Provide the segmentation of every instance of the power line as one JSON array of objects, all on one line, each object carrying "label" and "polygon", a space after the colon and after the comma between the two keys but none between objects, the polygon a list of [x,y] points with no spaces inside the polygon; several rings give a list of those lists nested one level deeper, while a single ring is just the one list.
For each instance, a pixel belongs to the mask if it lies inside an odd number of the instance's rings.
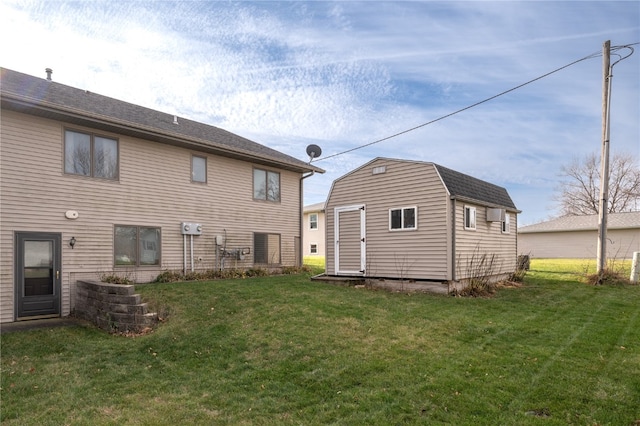
[{"label": "power line", "polygon": [[[318,159],[314,159],[314,161],[321,161],[349,153],[399,136],[408,133],[450,117],[485,103],[549,76],[569,67],[586,60],[602,56],[602,52],[599,51],[565,65],[547,73],[519,85],[478,102],[432,120],[389,136],[347,150]],[[640,44],[639,42],[621,46],[613,46],[610,50],[615,51],[626,48],[633,50],[630,46]]]}]

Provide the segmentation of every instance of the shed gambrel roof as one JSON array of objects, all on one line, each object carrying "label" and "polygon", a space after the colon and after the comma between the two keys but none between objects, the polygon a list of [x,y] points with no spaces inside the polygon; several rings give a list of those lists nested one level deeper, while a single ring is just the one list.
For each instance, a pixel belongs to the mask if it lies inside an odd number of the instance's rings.
[{"label": "shed gambrel roof", "polygon": [[[567,231],[596,231],[599,227],[598,223],[599,219],[598,215],[594,214],[593,215],[565,216],[551,220],[518,228],[518,233],[566,232]],[[636,212],[610,213],[607,216],[607,229],[640,229],[640,211]]]},{"label": "shed gambrel roof", "polygon": [[406,163],[417,164],[421,166],[435,168],[443,183],[450,197],[463,201],[470,202],[489,207],[502,208],[513,212],[520,213],[505,188],[490,183],[450,169],[431,162],[398,159],[381,157],[378,157],[335,180],[340,181],[358,170],[370,167],[375,163],[380,161],[389,162],[400,164]]},{"label": "shed gambrel roof", "polygon": [[434,163],[434,165],[451,196],[464,200],[472,201],[493,206],[497,206],[506,208],[517,212],[517,208],[505,188],[490,183],[456,171],[447,168]]},{"label": "shed gambrel roof", "polygon": [[297,172],[313,171],[323,173],[323,169],[316,167],[283,153],[214,126],[178,117],[178,124],[174,124],[174,115],[158,111],[62,84],[49,80],[32,76],[4,68],[0,68],[0,88],[2,108],[102,130],[206,152]]}]

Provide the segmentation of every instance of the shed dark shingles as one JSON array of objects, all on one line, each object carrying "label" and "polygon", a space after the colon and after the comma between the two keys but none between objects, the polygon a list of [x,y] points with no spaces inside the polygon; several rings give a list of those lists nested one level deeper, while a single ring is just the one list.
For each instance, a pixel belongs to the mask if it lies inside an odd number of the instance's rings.
[{"label": "shed dark shingles", "polygon": [[490,183],[447,168],[436,164],[435,165],[445,185],[452,196],[462,197],[467,199],[480,201],[488,204],[500,206],[512,209],[517,209],[505,188]]}]

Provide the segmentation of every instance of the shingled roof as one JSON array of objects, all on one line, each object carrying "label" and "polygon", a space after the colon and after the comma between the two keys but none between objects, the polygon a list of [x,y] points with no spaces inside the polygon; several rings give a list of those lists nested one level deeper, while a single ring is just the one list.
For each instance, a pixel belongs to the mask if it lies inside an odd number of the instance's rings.
[{"label": "shingled roof", "polygon": [[[558,232],[575,231],[596,231],[599,227],[598,223],[599,219],[598,215],[594,214],[593,215],[565,216],[551,220],[518,228],[518,233]],[[640,229],[640,211],[638,212],[610,213],[607,216],[607,229]]]},{"label": "shingled roof", "polygon": [[460,199],[479,202],[483,204],[493,205],[513,210],[517,209],[506,189],[490,183],[436,164],[434,164],[444,183],[452,197],[460,198]]},{"label": "shingled roof", "polygon": [[1,83],[0,91],[3,108],[43,117],[154,141],[272,166],[298,172],[312,171],[323,173],[323,169],[316,167],[283,153],[219,128],[97,94],[44,79],[35,77],[4,68],[0,68]]}]

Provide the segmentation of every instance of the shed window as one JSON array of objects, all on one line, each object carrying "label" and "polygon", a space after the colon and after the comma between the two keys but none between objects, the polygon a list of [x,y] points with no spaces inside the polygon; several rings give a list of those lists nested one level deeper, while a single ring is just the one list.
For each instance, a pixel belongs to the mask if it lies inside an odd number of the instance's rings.
[{"label": "shed window", "polygon": [[116,180],[118,177],[118,140],[75,131],[65,130],[65,150],[64,169],[65,173],[92,177]]},{"label": "shed window", "polygon": [[412,230],[417,228],[417,207],[409,207],[393,209],[389,209],[389,226],[390,230]]},{"label": "shed window", "polygon": [[470,230],[475,230],[476,228],[476,207],[466,206],[464,208],[464,228]]},{"label": "shed window", "polygon": [[502,233],[508,234],[509,232],[510,234],[510,217],[509,213],[506,213],[505,216],[504,221],[502,221]]},{"label": "shed window", "polygon": [[160,264],[160,228],[135,226],[128,226],[116,225],[114,233],[114,262],[116,266],[147,266]]},{"label": "shed window", "polygon": [[280,235],[278,234],[254,233],[254,263],[258,264],[277,265],[281,263],[280,239]]},{"label": "shed window", "polygon": [[316,213],[314,213],[309,215],[309,229],[313,230],[317,230],[318,228],[318,214]]},{"label": "shed window", "polygon": [[253,185],[254,191],[253,198],[259,200],[263,200],[276,202],[280,201],[280,174],[276,172],[259,169],[254,169],[254,174]]},{"label": "shed window", "polygon": [[310,254],[318,254],[318,245],[315,243],[311,243],[310,246]]}]

